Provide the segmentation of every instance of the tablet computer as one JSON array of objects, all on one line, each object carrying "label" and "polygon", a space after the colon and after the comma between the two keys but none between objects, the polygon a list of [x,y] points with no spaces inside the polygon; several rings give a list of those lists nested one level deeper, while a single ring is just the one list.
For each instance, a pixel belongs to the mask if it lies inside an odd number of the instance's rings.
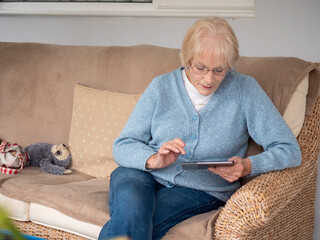
[{"label": "tablet computer", "polygon": [[223,166],[223,167],[228,166],[232,166],[234,165],[234,161],[200,161],[196,162],[181,162],[182,168],[185,170],[197,170],[206,169],[210,167],[214,167]]}]

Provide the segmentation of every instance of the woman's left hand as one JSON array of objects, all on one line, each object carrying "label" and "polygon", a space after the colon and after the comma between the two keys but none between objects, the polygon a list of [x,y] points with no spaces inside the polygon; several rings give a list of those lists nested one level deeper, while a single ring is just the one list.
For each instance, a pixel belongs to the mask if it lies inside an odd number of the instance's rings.
[{"label": "woman's left hand", "polygon": [[209,171],[220,176],[226,180],[230,182],[232,182],[236,181],[240,178],[249,175],[251,172],[251,162],[249,158],[244,159],[236,156],[228,160],[230,161],[234,161],[234,165],[233,166],[221,167],[212,167],[208,168]]}]

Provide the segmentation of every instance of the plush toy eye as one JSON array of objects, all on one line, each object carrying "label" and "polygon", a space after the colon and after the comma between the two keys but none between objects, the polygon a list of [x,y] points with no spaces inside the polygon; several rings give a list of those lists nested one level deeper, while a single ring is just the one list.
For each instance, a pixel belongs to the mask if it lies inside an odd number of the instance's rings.
[{"label": "plush toy eye", "polygon": [[60,156],[62,153],[62,151],[58,150],[56,153],[56,155]]}]

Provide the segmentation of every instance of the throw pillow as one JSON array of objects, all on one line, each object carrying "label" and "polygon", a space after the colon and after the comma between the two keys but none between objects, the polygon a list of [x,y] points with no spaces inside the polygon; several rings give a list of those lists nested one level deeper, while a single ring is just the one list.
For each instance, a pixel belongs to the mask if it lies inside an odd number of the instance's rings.
[{"label": "throw pillow", "polygon": [[133,109],[140,96],[138,95],[123,94],[94,89],[81,85],[77,84],[74,89],[73,107],[71,125],[68,144],[72,157],[72,168],[80,172],[96,177],[100,177],[104,178],[109,177],[112,172],[117,166],[112,157],[112,149],[113,141],[119,136]]},{"label": "throw pillow", "polygon": [[307,74],[298,86],[294,93],[293,94],[291,99],[288,104],[283,116],[283,117],[292,131],[296,137],[299,135],[303,125],[305,117],[306,107],[306,101],[308,92],[309,84],[309,74]]}]

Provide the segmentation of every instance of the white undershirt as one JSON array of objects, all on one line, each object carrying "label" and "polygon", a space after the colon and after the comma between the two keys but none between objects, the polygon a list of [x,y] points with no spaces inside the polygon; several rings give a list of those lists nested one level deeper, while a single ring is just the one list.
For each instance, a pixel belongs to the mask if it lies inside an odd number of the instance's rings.
[{"label": "white undershirt", "polygon": [[213,93],[207,96],[201,95],[198,91],[192,84],[189,80],[185,72],[185,69],[182,70],[182,75],[186,89],[190,98],[192,103],[198,113],[206,104],[207,104],[213,94]]}]

